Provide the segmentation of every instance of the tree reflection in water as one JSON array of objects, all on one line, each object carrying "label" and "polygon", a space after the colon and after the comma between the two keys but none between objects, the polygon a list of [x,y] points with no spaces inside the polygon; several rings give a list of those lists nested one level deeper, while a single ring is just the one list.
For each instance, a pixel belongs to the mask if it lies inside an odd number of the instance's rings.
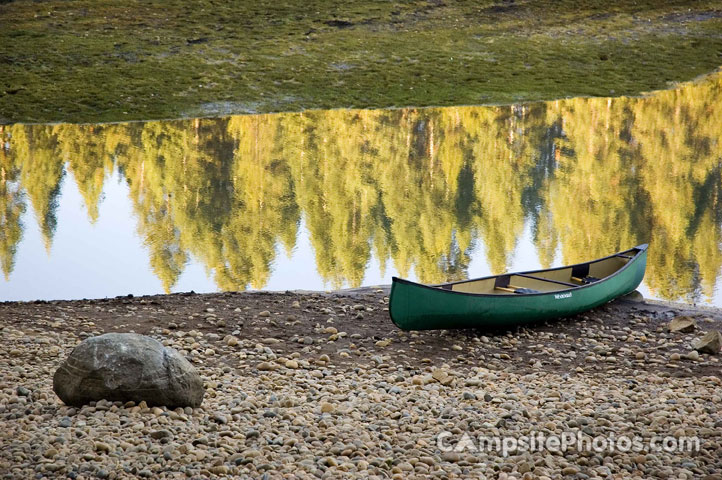
[{"label": "tree reflection in water", "polygon": [[466,278],[472,253],[481,241],[486,262],[496,274],[509,268],[525,227],[530,229],[540,264],[570,263],[605,255],[647,241],[651,242],[646,283],[655,295],[669,299],[699,300],[712,298],[721,265],[722,74],[643,98],[580,98],[528,105],[358,111],[343,110],[141,123],[92,125],[15,125],[0,127],[0,264],[7,279],[11,276],[17,248],[32,209],[49,251],[57,224],[56,213],[65,176],[75,180],[90,222],[96,222],[105,179],[117,168],[129,188],[138,230],[147,247],[151,268],[170,292],[191,256],[201,261],[220,290],[263,288],[269,280],[278,246],[291,253],[295,245],[302,218],[307,226],[319,276],[334,287],[361,285],[370,259],[392,265],[404,277],[412,272],[422,283]]}]

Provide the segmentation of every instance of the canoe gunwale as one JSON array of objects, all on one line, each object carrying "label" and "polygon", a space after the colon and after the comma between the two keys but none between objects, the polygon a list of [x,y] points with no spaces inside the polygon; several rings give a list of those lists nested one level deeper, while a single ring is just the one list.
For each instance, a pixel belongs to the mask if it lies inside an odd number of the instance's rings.
[{"label": "canoe gunwale", "polygon": [[575,291],[595,287],[604,284],[609,280],[617,276],[634,264],[647,249],[649,244],[642,244],[635,247],[603,257],[585,262],[546,269],[539,269],[531,271],[515,272],[510,272],[502,275],[531,275],[535,273],[553,271],[585,265],[609,259],[634,250],[638,250],[627,262],[627,263],[613,273],[603,278],[596,282],[552,291],[533,293],[527,293],[516,295],[455,291],[444,287],[499,277],[500,275],[494,275],[465,280],[434,285],[429,285],[415,282],[397,277],[392,277],[392,283],[398,282],[443,292],[449,294],[462,295],[476,297],[493,297],[518,298],[548,296],[557,295],[564,292]]}]

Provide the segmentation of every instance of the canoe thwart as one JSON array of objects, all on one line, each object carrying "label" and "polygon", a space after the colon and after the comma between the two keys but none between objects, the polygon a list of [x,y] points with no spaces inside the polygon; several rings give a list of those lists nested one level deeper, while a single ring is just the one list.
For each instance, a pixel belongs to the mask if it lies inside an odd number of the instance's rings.
[{"label": "canoe thwart", "polygon": [[564,285],[570,287],[577,287],[578,285],[571,283],[541,277],[527,274],[524,274],[518,273],[517,276],[528,278],[541,281],[557,284]]}]

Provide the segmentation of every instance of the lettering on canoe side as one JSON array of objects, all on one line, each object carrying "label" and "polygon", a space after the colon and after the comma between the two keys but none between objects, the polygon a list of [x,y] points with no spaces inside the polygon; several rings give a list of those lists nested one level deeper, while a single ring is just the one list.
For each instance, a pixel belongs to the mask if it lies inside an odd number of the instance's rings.
[{"label": "lettering on canoe side", "polygon": [[555,299],[559,299],[570,298],[572,297],[572,292],[567,292],[569,293],[557,294],[554,295]]}]

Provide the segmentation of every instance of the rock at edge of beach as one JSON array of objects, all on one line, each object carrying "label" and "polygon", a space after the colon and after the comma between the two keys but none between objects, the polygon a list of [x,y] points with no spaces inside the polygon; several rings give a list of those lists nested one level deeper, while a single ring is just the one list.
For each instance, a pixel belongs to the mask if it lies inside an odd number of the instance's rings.
[{"label": "rock at edge of beach", "polygon": [[701,353],[718,354],[722,346],[722,334],[718,331],[714,330],[709,332],[699,339],[693,343],[693,348]]}]

